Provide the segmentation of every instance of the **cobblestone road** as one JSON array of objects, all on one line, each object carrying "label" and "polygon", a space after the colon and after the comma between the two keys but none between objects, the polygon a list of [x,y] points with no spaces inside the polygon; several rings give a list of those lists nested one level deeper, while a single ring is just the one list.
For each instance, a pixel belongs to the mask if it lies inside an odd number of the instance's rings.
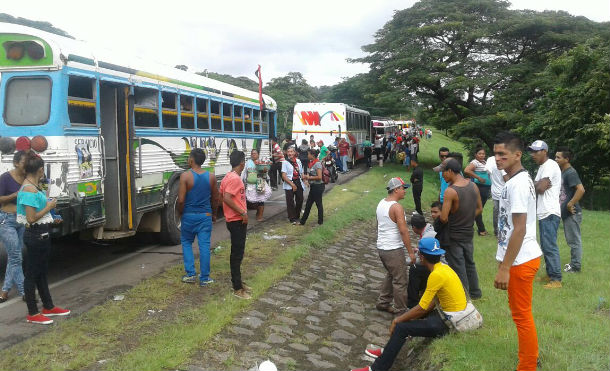
[{"label": "cobblestone road", "polygon": [[[380,284],[385,274],[375,248],[375,226],[367,225],[359,229],[360,236],[351,236],[347,241],[334,244],[326,249],[316,250],[288,275],[259,298],[248,311],[239,316],[210,342],[210,346],[195,356],[189,370],[248,370],[267,359],[273,360],[280,370],[345,370],[370,364],[372,359],[364,354],[365,347],[370,343],[382,346],[387,341],[389,325],[393,317],[388,313],[376,311],[375,304]],[[393,370],[399,370],[409,354],[407,342]]]}]

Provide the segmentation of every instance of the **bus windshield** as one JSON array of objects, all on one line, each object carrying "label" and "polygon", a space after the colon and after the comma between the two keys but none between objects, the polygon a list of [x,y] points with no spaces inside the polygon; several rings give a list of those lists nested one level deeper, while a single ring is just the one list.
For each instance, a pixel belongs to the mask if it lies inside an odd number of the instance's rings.
[{"label": "bus windshield", "polygon": [[15,126],[32,126],[45,124],[49,119],[51,103],[51,80],[46,77],[15,77],[10,79],[7,85],[5,94],[4,117],[7,124]]}]

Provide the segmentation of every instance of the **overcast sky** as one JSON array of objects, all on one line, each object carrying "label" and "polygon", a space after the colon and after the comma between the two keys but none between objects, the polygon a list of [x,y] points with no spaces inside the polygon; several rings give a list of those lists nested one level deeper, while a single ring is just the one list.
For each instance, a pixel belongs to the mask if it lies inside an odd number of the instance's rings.
[{"label": "overcast sky", "polygon": [[[301,72],[311,85],[334,85],[345,78],[367,70],[366,65],[347,63],[345,59],[362,56],[361,46],[372,43],[374,33],[392,18],[394,11],[410,7],[416,0],[309,0],[305,1],[275,0],[246,1],[238,0],[210,1],[196,0],[152,1],[106,0],[90,2],[72,0],[50,1],[32,0],[28,1],[4,0],[0,11],[19,17],[50,22],[78,39],[119,52],[136,54],[167,65],[186,64],[193,73],[205,70],[253,78],[257,64],[261,64],[264,83],[293,71]],[[610,20],[610,0],[512,0],[513,9],[562,10],[600,22]]]}]

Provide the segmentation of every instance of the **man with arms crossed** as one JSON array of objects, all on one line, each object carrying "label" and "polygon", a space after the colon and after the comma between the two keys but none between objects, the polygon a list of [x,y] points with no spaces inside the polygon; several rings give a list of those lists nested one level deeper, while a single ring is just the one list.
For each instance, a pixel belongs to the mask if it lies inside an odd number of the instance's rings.
[{"label": "man with arms crossed", "polygon": [[[380,258],[387,272],[381,287],[381,291],[377,303],[376,308],[381,311],[387,311],[393,314],[404,313],[407,308],[407,283],[408,279],[405,252],[405,247],[407,248],[411,262],[415,262],[416,257],[411,244],[403,207],[398,201],[405,198],[405,189],[409,186],[399,177],[390,179],[387,186],[388,196],[380,201],[377,207],[376,212],[378,227],[377,247]],[[394,307],[390,304],[394,299]]]},{"label": "man with arms crossed", "polygon": [[536,240],[536,193],[532,179],[522,165],[523,141],[512,133],[499,133],[495,140],[494,150],[497,168],[506,172],[506,181],[500,200],[499,224],[498,229],[498,246],[496,258],[499,263],[499,267],[494,283],[495,288],[508,291],[508,300],[513,320],[517,328],[519,348],[518,354],[519,358],[517,371],[535,371],[537,367],[538,349],[537,333],[532,311],[532,295],[534,278],[539,268],[542,252]]},{"label": "man with arms crossed", "polygon": [[537,216],[539,222],[540,246],[544,255],[546,270],[549,282],[544,285],[544,288],[551,289],[563,287],[561,283],[562,278],[559,248],[557,244],[557,232],[559,227],[561,211],[560,210],[559,195],[561,187],[561,171],[556,162],[548,157],[548,146],[543,140],[536,140],[527,148],[533,159],[539,166],[535,179],[535,189],[537,196],[536,206]]},{"label": "man with arms crossed", "polygon": [[565,265],[564,271],[570,273],[581,272],[582,246],[580,226],[582,221],[582,211],[579,202],[585,192],[584,188],[577,172],[570,164],[573,157],[572,151],[566,147],[559,147],[556,152],[555,159],[562,172],[562,185],[560,194],[561,214],[564,225],[564,233],[566,241],[571,250],[571,259],[570,263]]}]

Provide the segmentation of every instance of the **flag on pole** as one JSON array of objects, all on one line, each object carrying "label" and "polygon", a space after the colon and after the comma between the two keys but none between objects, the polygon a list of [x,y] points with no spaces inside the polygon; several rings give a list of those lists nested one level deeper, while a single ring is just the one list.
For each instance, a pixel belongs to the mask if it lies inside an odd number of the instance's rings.
[{"label": "flag on pole", "polygon": [[259,64],[258,67],[256,71],[255,70],[255,75],[257,76],[259,83],[259,101],[261,113],[262,116],[262,112],[265,108],[265,105],[262,92],[262,82],[261,67]]}]

